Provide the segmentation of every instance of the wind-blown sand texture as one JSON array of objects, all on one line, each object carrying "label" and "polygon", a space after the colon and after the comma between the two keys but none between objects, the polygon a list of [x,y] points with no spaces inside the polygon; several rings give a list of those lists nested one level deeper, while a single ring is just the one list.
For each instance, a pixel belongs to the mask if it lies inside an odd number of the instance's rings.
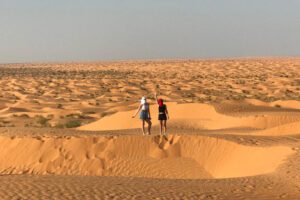
[{"label": "wind-blown sand texture", "polygon": [[[1,199],[235,199],[300,199],[300,58],[261,58],[257,59],[151,61],[139,61],[80,63],[1,64],[0,69],[0,86],[2,91],[0,95],[0,169],[1,174],[0,195]],[[148,97],[150,103],[153,122],[153,136],[141,136],[139,118],[131,118],[137,107],[139,99],[144,95]],[[155,90],[166,100],[171,117],[167,136],[158,136],[157,106],[153,97]]]}]

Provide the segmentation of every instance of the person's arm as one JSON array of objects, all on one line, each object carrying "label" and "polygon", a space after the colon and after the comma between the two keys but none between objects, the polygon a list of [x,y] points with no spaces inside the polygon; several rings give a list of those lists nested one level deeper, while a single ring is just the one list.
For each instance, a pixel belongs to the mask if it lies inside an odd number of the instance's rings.
[{"label": "person's arm", "polygon": [[150,104],[148,108],[149,119],[151,119],[150,106]]},{"label": "person's arm", "polygon": [[154,96],[155,96],[156,103],[158,104],[158,101],[157,94],[156,92]]},{"label": "person's arm", "polygon": [[138,114],[142,107],[142,105],[139,105],[139,106],[136,112],[132,117],[132,118],[136,118],[134,117]]},{"label": "person's arm", "polygon": [[170,118],[169,115],[168,110],[166,105],[166,109],[165,112],[167,116],[168,120]]}]

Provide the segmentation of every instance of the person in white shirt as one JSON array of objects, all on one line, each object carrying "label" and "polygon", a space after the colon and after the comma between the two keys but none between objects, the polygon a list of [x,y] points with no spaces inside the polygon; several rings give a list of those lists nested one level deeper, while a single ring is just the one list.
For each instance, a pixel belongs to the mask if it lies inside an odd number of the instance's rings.
[{"label": "person in white shirt", "polygon": [[151,120],[150,107],[149,103],[147,101],[146,97],[142,97],[141,102],[136,112],[132,117],[135,118],[135,117],[140,111],[140,118],[142,122],[142,129],[143,135],[146,135],[145,130],[145,121],[148,125],[148,135],[151,135],[151,128],[152,124]]}]

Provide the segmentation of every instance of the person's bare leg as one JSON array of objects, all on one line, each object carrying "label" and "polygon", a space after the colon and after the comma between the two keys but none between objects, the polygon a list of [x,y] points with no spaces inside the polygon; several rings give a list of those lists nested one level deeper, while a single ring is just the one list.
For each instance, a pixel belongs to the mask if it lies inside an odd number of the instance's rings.
[{"label": "person's bare leg", "polygon": [[151,129],[152,123],[150,119],[146,120],[146,121],[148,124],[148,135],[151,135]]},{"label": "person's bare leg", "polygon": [[142,120],[142,132],[144,136],[145,134],[145,120]]},{"label": "person's bare leg", "polygon": [[164,134],[163,133],[163,122],[164,121],[160,120],[160,135]]},{"label": "person's bare leg", "polygon": [[164,131],[165,136],[167,133],[167,120],[165,120],[163,121]]}]

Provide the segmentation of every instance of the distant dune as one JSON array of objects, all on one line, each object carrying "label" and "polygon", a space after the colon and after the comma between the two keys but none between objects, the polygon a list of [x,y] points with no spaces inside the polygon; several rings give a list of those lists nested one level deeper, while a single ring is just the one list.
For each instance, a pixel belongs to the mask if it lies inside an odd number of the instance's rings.
[{"label": "distant dune", "polygon": [[[244,59],[202,60],[173,60],[75,63],[4,64],[0,65],[0,166],[1,178],[0,195],[1,199],[233,199],[241,200],[248,199],[300,199],[300,58],[246,58]],[[152,135],[144,137],[141,133],[141,123],[138,116],[132,119],[142,96],[146,96],[150,104],[153,126]],[[158,108],[154,99],[154,92],[164,99],[170,114],[167,136],[159,136]]]}]

